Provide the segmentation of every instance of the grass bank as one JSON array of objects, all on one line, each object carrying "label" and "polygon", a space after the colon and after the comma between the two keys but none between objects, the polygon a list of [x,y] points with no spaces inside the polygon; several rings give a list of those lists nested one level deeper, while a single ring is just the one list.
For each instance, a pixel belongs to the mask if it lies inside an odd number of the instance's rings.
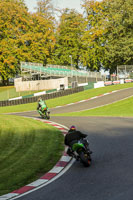
[{"label": "grass bank", "polygon": [[43,174],[49,171],[56,163],[60,158],[64,149],[63,140],[63,136],[60,131],[55,128],[41,122],[32,119],[14,116],[0,115],[0,195],[2,195],[17,189],[35,180]]},{"label": "grass bank", "polygon": [[11,99],[12,98],[21,96],[30,95],[35,93],[40,92],[40,90],[38,91],[30,91],[16,92],[16,90],[14,86],[7,86],[3,87],[0,87],[0,101],[5,100]]},{"label": "grass bank", "polygon": [[[60,106],[71,103],[75,103],[75,102],[90,98],[96,96],[109,92],[116,90],[124,89],[133,87],[133,83],[125,83],[127,84],[123,84],[108,86],[101,88],[92,89],[86,90],[85,91],[70,95],[62,97],[51,99],[46,101],[47,104],[49,108],[54,108],[52,107]],[[27,111],[36,110],[37,104],[38,103],[31,103],[29,104],[24,104],[15,106],[1,107],[0,108],[0,113],[20,112]]]}]

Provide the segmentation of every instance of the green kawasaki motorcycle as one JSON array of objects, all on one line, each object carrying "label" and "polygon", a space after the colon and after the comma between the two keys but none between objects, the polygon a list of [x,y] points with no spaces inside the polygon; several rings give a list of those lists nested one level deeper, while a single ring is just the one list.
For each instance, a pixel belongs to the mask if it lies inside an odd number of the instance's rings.
[{"label": "green kawasaki motorcycle", "polygon": [[47,105],[43,105],[42,104],[41,109],[38,110],[38,111],[40,115],[43,119],[50,119],[50,112],[46,106]]},{"label": "green kawasaki motorcycle", "polygon": [[87,145],[84,144],[83,140],[79,140],[78,142],[73,144],[72,147],[73,152],[74,150],[74,158],[75,156],[76,160],[80,160],[80,161],[85,167],[89,167],[91,164],[91,159],[92,161],[91,156],[90,154],[92,153],[89,149],[88,151]]}]

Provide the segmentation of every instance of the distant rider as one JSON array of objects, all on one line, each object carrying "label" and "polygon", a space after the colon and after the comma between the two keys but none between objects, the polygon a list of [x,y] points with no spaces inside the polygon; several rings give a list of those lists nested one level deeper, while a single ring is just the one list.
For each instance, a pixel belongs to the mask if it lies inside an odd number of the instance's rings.
[{"label": "distant rider", "polygon": [[67,153],[69,156],[73,156],[74,155],[73,152],[72,148],[73,144],[78,142],[78,141],[82,139],[83,144],[84,144],[89,152],[90,153],[92,153],[89,148],[89,144],[87,140],[88,139],[84,139],[88,136],[87,135],[80,132],[81,131],[76,130],[76,127],[75,126],[71,126],[68,132],[65,137],[64,144],[65,142],[65,145],[69,146],[68,151],[67,149]]},{"label": "distant rider", "polygon": [[38,104],[37,108],[38,112],[42,115],[41,109],[44,104],[46,106],[46,110],[47,112],[48,108],[44,100],[40,97],[38,100]]}]

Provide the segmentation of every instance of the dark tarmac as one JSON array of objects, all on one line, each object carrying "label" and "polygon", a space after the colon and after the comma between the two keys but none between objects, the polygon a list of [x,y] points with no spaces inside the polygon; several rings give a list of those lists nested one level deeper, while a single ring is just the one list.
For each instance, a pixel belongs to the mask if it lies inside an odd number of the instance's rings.
[{"label": "dark tarmac", "polygon": [[[23,200],[133,200],[133,118],[107,117],[54,117],[52,116],[50,120],[59,123],[68,127],[74,125],[81,131],[88,135],[88,139],[90,143],[90,147],[93,152],[92,157],[93,161],[91,167],[87,168],[83,167],[80,163],[75,161],[71,168],[68,171],[55,181],[44,187],[26,195],[18,198],[18,199]],[[129,88],[131,89],[122,90],[118,92],[114,93],[85,102],[53,109],[51,109],[51,113],[60,113],[69,112],[92,108],[98,106],[120,100],[129,96],[133,95],[133,88]],[[37,117],[37,112],[33,111],[34,112],[25,112],[18,115],[24,116],[28,116]]]}]

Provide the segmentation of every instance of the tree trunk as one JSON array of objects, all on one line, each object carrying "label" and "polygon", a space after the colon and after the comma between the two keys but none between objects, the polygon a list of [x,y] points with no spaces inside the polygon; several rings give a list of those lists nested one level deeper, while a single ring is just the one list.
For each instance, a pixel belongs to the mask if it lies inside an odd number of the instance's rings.
[{"label": "tree trunk", "polygon": [[1,76],[2,80],[2,85],[5,86],[6,84],[6,82],[3,76]]},{"label": "tree trunk", "polygon": [[6,83],[7,86],[9,86],[9,78],[7,78]]}]

